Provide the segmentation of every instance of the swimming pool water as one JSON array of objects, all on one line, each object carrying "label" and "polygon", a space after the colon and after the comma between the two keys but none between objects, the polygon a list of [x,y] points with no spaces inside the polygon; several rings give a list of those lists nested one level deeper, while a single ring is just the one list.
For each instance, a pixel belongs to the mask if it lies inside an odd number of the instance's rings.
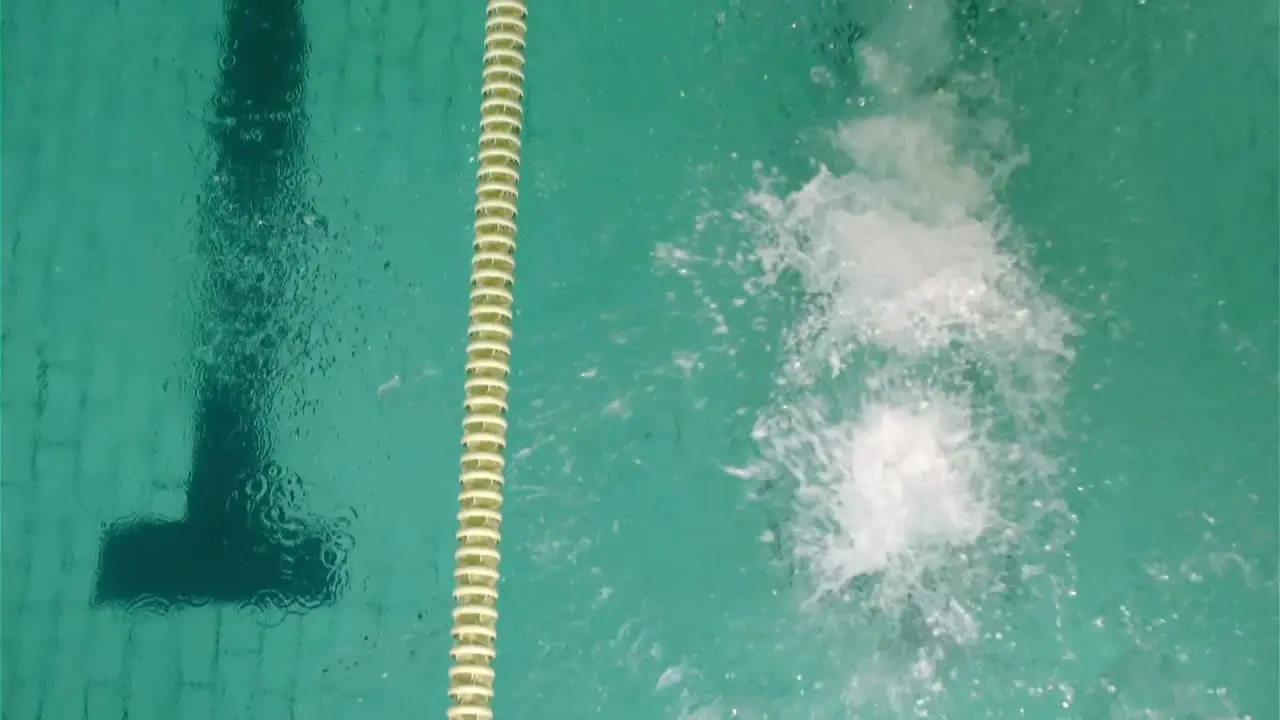
[{"label": "swimming pool water", "polygon": [[[776,537],[788,503],[760,501],[733,471],[758,453],[751,431],[777,394],[788,334],[807,302],[794,281],[746,303],[742,285],[759,238],[733,217],[770,172],[782,196],[844,162],[827,135],[866,114],[856,49],[889,18],[906,19],[889,41],[909,48],[918,17],[894,2],[659,1],[532,8],[514,362],[510,489],[506,508],[497,710],[503,717],[1060,717],[1277,718],[1278,411],[1277,9],[1253,0],[1213,9],[1188,2],[972,4],[969,57],[992,67],[1001,102],[974,111],[1004,121],[1028,159],[997,192],[1030,265],[1079,326],[1052,449],[1071,528],[1045,563],[1055,595],[1029,590],[990,600],[1000,633],[955,651],[933,690],[905,683],[875,695],[851,677],[867,649],[849,641],[838,607],[819,618],[803,606],[805,578]],[[198,718],[387,718],[443,712],[483,9],[477,3],[351,1],[301,6],[306,78],[245,70],[289,49],[254,17],[285,23],[291,3],[128,0],[105,4],[13,0],[3,5],[2,395],[2,711],[4,720]],[[228,397],[251,400],[264,432],[217,426],[280,464],[244,461],[299,510],[325,553],[295,555],[277,602],[242,608],[231,551],[202,547],[195,571],[180,553],[171,561],[216,602],[194,607],[131,603],[140,570],[102,592],[101,551],[121,520],[183,518],[203,427],[198,411]],[[220,396],[201,367],[264,380]],[[313,597],[289,599],[314,566],[327,572]]]}]

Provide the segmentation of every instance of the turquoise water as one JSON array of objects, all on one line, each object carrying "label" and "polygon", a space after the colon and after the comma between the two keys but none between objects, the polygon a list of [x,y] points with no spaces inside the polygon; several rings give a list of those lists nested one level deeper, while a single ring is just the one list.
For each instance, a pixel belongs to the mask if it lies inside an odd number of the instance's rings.
[{"label": "turquoise water", "polygon": [[[527,123],[497,710],[504,717],[730,718],[1277,718],[1278,299],[1277,9],[1247,0],[1211,9],[1187,2],[867,3],[663,2],[535,8],[531,18]],[[3,718],[17,720],[192,718],[383,718],[443,712],[482,10],[468,3],[364,3],[230,6],[145,0],[96,5],[15,0],[3,5],[3,537]],[[235,554],[246,524],[191,508],[193,465],[220,479],[247,472],[246,496],[266,492],[293,522],[269,539],[288,556]],[[101,567],[113,537],[185,516],[214,517],[223,551],[176,532],[145,550],[148,562]],[[305,47],[305,77],[267,71]],[[210,437],[241,452],[200,452]]]}]

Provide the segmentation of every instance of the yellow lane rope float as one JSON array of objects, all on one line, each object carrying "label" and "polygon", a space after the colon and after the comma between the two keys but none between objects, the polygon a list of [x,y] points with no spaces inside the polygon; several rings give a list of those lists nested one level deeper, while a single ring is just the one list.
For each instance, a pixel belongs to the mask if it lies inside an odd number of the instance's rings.
[{"label": "yellow lane rope float", "polygon": [[500,551],[499,546],[504,477],[511,328],[513,316],[513,280],[521,137],[527,7],[524,0],[487,0],[473,261],[472,265],[458,521],[451,656],[453,663],[449,673],[450,720],[489,720],[492,716]]}]

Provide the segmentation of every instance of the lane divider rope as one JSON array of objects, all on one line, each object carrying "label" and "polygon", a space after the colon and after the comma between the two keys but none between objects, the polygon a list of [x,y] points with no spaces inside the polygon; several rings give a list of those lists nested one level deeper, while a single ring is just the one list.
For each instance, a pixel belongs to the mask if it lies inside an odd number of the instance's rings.
[{"label": "lane divider rope", "polygon": [[524,0],[488,0],[486,14],[473,259],[472,263],[457,540],[455,555],[451,665],[449,672],[449,720],[492,720],[501,529],[513,311],[514,260],[521,142],[527,8]]}]

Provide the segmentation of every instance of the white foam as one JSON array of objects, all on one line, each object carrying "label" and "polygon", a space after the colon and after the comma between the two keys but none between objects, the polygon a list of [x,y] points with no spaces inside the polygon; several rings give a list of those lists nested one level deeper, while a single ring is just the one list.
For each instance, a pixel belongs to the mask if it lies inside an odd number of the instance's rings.
[{"label": "white foam", "polygon": [[[781,191],[782,179],[761,173],[760,189],[747,195],[745,211],[703,216],[699,228],[731,218],[754,235],[755,249],[748,257],[719,248],[705,256],[661,247],[655,260],[691,280],[718,332],[713,343],[755,341],[770,322],[726,317],[723,308],[740,309],[746,298],[801,310],[780,339],[784,352],[772,403],[759,410],[753,434],[758,456],[727,469],[781,516],[760,538],[784,556],[802,586],[796,617],[779,618],[798,638],[779,647],[775,665],[785,674],[799,646],[818,664],[833,664],[835,675],[809,681],[794,675],[779,687],[807,689],[785,713],[816,717],[933,716],[957,684],[963,697],[983,695],[981,669],[964,678],[963,649],[1004,644],[1014,628],[1001,606],[1013,585],[1039,576],[1073,526],[1058,489],[1052,452],[1075,328],[1068,310],[1043,288],[1026,258],[1015,220],[999,200],[1004,181],[1029,159],[1000,118],[998,89],[990,77],[965,75],[954,61],[948,4],[940,0],[895,4],[904,17],[884,17],[859,49],[864,97],[850,99],[858,115],[828,132],[833,153],[810,180],[794,191]],[[724,297],[697,282],[697,267],[727,265],[745,274],[744,295]],[[739,716],[743,710],[726,697],[700,709],[704,716]]]},{"label": "white foam", "polygon": [[762,461],[736,474],[768,478],[790,489],[789,549],[810,587],[810,609],[916,618],[920,645],[894,670],[879,655],[849,680],[863,690],[873,675],[888,695],[940,690],[935,668],[946,647],[981,639],[982,606],[1000,591],[1007,560],[1034,531],[1055,496],[1052,458],[1046,450],[1071,353],[1072,320],[1063,307],[1043,291],[1020,257],[1015,231],[996,199],[1000,184],[1024,159],[1001,122],[969,113],[962,92],[912,92],[908,72],[889,54],[864,47],[864,77],[882,90],[876,114],[849,122],[832,135],[834,144],[855,169],[842,175],[825,168],[795,193],[777,195],[769,184],[749,197],[747,218],[760,237],[757,283],[797,277],[806,297],[804,312],[784,339],[789,352],[779,377],[776,402],[761,413],[754,433]]},{"label": "white foam", "polygon": [[802,511],[797,522],[800,535],[795,549],[813,570],[822,591],[837,591],[851,578],[877,573],[918,571],[923,553],[940,552],[973,543],[991,523],[983,460],[966,407],[943,395],[872,404],[850,422],[816,426],[809,430],[822,445],[816,454],[815,473],[804,478],[797,495]]}]

